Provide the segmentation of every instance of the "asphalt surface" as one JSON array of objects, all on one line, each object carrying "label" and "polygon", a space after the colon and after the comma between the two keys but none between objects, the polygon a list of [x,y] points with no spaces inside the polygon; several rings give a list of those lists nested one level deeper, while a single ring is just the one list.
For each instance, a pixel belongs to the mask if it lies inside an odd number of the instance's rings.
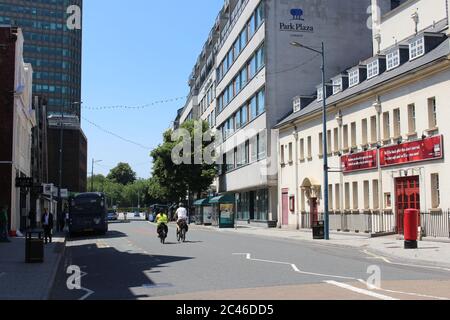
[{"label": "asphalt surface", "polygon": [[[175,226],[171,224],[166,244],[162,245],[157,237],[155,225],[135,218],[127,223],[122,221],[111,223],[109,232],[105,237],[85,235],[68,241],[65,256],[60,266],[51,296],[55,300],[75,300],[198,299],[247,299],[266,300],[270,299],[291,300],[303,299],[312,300],[323,299],[344,300],[437,299],[450,299],[450,270],[407,265],[388,263],[381,259],[350,248],[328,246],[288,240],[223,232],[191,226],[185,243],[177,243],[175,235]],[[78,266],[82,272],[81,289],[68,290],[68,266]],[[376,289],[365,284],[374,271],[380,270],[381,286]]]}]

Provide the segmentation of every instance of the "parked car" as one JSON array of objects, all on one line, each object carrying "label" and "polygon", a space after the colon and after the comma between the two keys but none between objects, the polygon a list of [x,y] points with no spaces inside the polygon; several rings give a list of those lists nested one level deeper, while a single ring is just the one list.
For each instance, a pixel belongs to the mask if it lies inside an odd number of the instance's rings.
[{"label": "parked car", "polygon": [[139,219],[140,215],[140,212],[137,211],[134,213],[134,217],[138,217]]},{"label": "parked car", "polygon": [[114,210],[110,210],[109,212],[108,210],[107,219],[110,221],[117,221],[119,217],[118,213]]}]

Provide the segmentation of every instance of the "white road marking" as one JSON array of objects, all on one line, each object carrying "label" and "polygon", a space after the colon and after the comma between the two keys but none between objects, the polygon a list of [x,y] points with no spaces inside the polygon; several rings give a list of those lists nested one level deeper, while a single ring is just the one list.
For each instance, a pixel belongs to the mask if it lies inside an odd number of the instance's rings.
[{"label": "white road marking", "polygon": [[[86,299],[90,296],[95,293],[95,292],[89,289],[83,287],[79,290],[82,290],[86,292],[86,294],[78,300],[81,301],[82,301]],[[81,274],[81,278],[82,278],[88,274],[86,272],[82,272]]]},{"label": "white road marking", "polygon": [[[369,289],[377,291],[381,291],[390,293],[394,293],[399,294],[413,296],[417,297],[421,297],[429,299],[442,300],[448,300],[450,299],[446,298],[434,296],[427,295],[414,293],[391,290],[381,288],[373,287],[373,286]],[[367,282],[361,279],[357,280],[365,285],[367,285]]]},{"label": "white road marking", "polygon": [[381,256],[375,254],[368,251],[369,250],[364,250],[363,252],[368,255],[372,257],[373,259],[377,259],[382,260],[389,264],[402,266],[406,266],[410,267],[419,268],[432,269],[445,271],[450,272],[450,269],[448,268],[433,266],[419,265],[403,263],[399,263],[390,261],[388,258]]},{"label": "white road marking", "polygon": [[295,272],[306,275],[310,275],[322,277],[331,278],[350,280],[358,280],[358,279],[351,277],[333,275],[317,273],[303,271],[300,269],[294,264],[289,263],[285,262],[273,261],[269,260],[257,259],[252,258],[250,253],[235,253],[232,255],[239,255],[246,256],[246,259],[252,261],[269,263],[276,264],[287,265],[291,267]]},{"label": "white road marking", "polygon": [[358,288],[347,284],[341,283],[334,281],[325,281],[325,283],[344,289],[364,295],[376,298],[382,300],[400,300],[395,298],[388,296],[376,293],[371,291]]}]

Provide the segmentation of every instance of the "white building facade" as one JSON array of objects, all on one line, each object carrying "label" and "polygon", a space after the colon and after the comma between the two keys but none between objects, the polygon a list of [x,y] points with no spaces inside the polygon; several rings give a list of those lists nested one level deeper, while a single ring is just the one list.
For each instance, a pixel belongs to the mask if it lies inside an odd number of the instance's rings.
[{"label": "white building facade", "polygon": [[15,77],[14,109],[13,128],[12,176],[11,187],[11,230],[17,230],[26,227],[28,212],[30,208],[30,197],[29,193],[22,189],[15,188],[16,177],[31,177],[31,157],[32,135],[32,128],[36,125],[35,112],[32,106],[32,78],[33,72],[31,64],[24,63],[23,58],[23,45],[24,39],[21,30],[18,28],[16,46]]},{"label": "white building facade", "polygon": [[[234,195],[236,200],[235,211],[238,222],[275,226],[278,221],[278,168],[277,137],[270,129],[289,113],[291,97],[298,94],[308,95],[320,80],[320,58],[317,54],[292,47],[291,42],[298,41],[305,45],[318,48],[323,40],[327,43],[327,72],[336,73],[351,64],[358,57],[372,54],[371,32],[366,23],[370,1],[334,1],[327,0],[315,1],[242,0],[226,0],[190,77],[191,96],[180,116],[181,123],[186,119],[202,119],[221,132],[223,140],[222,148],[223,156],[215,189],[220,194]],[[353,50],[343,51],[341,46],[351,46]]]},{"label": "white building facade", "polygon": [[[365,232],[370,233],[393,232],[403,233],[404,209],[420,209],[422,228],[427,235],[449,237],[449,215],[450,202],[444,195],[450,191],[448,163],[450,130],[445,125],[446,119],[450,119],[448,104],[450,96],[450,42],[448,38],[448,6],[445,0],[435,0],[435,6],[430,6],[428,1],[411,0],[375,19],[373,56],[349,69],[331,80],[327,99],[328,131],[329,187],[330,226],[332,230]],[[283,226],[293,228],[309,228],[313,222],[322,219],[324,205],[323,192],[322,102],[320,98],[310,104],[299,109],[279,124],[279,148],[280,158],[279,193],[280,201],[279,214]],[[407,34],[408,23],[412,25]]]}]

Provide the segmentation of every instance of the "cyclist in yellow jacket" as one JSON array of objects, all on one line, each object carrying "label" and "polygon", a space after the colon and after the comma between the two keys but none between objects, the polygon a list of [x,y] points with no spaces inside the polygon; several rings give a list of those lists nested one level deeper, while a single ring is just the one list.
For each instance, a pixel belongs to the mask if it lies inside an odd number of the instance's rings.
[{"label": "cyclist in yellow jacket", "polygon": [[157,229],[157,233],[159,238],[160,228],[165,228],[166,235],[168,232],[168,227],[169,219],[166,213],[164,212],[160,212],[156,217]]}]

